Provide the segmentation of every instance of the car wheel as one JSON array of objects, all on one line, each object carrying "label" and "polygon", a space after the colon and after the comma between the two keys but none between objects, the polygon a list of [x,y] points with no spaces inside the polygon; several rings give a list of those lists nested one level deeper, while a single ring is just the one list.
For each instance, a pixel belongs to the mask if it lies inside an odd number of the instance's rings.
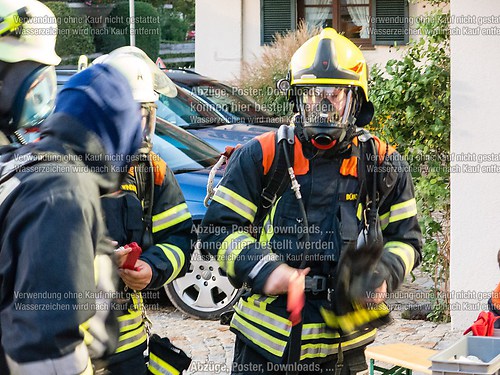
[{"label": "car wheel", "polygon": [[220,267],[214,258],[202,255],[199,249],[196,249],[192,255],[190,267],[185,276],[177,279],[165,286],[166,293],[174,306],[184,313],[195,318],[207,320],[214,320],[219,319],[220,315],[231,308],[241,294],[240,290],[234,287]]}]

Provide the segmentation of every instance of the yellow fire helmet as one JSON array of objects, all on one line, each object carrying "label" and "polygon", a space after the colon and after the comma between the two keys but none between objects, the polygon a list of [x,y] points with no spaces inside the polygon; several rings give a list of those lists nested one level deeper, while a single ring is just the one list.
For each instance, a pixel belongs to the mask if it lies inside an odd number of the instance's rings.
[{"label": "yellow fire helmet", "polygon": [[288,78],[289,82],[288,91],[290,100],[294,103],[296,110],[300,113],[298,125],[299,134],[303,136],[303,140],[310,143],[318,149],[336,152],[343,152],[348,148],[355,131],[355,126],[364,126],[370,122],[374,112],[372,103],[368,99],[368,75],[366,62],[360,49],[346,37],[339,35],[333,28],[325,28],[320,34],[313,37],[307,41],[296,51],[291,60]]},{"label": "yellow fire helmet", "polygon": [[291,74],[290,86],[347,85],[358,86],[363,90],[366,101],[368,101],[368,75],[367,66],[363,55],[359,48],[347,38],[339,34],[332,28],[326,28],[318,35],[313,37],[307,41],[296,51],[291,60],[290,66]]}]

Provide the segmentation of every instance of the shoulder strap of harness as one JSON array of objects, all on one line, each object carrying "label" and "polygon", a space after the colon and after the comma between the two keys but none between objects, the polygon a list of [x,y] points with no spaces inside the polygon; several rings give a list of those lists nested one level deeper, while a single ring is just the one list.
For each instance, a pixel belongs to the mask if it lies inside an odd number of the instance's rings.
[{"label": "shoulder strap of harness", "polygon": [[143,207],[143,213],[142,217],[143,221],[143,231],[141,240],[142,240],[141,246],[144,250],[154,243],[152,236],[152,216],[154,196],[155,175],[153,163],[151,159],[151,155],[147,154],[140,158],[139,164],[135,167],[135,179],[137,187],[137,195]]},{"label": "shoulder strap of harness", "polygon": [[294,131],[292,127],[288,125],[281,125],[276,136],[276,142],[275,153],[270,171],[266,176],[265,185],[261,193],[260,203],[257,212],[254,222],[255,225],[260,225],[276,201],[284,192],[290,181],[288,177],[288,169],[283,148],[286,147],[290,156],[292,165],[293,165],[294,152]]},{"label": "shoulder strap of harness", "polygon": [[[359,197],[364,198],[368,197],[369,202],[373,197],[379,206],[383,203],[394,187],[397,179],[397,173],[390,163],[384,164],[382,169],[380,166],[387,161],[385,159],[395,151],[387,142],[383,142],[377,138],[372,136],[369,132],[363,129],[358,133],[360,160],[358,171],[361,183],[361,185]],[[374,181],[376,189],[373,186]]]}]

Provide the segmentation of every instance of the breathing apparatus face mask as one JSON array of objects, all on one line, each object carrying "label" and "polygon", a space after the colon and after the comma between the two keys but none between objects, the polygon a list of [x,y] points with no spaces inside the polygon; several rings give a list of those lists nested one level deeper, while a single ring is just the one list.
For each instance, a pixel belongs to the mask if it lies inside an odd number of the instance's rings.
[{"label": "breathing apparatus face mask", "polygon": [[302,119],[302,123],[304,135],[307,141],[311,142],[315,147],[321,150],[328,150],[344,141],[351,141],[345,138],[349,132],[349,128],[352,128],[355,120],[354,115],[358,108],[358,102],[356,89],[349,86],[317,86],[315,87],[298,87],[296,95],[299,109]]},{"label": "breathing apparatus face mask", "polygon": [[15,127],[24,129],[37,126],[43,122],[52,112],[54,108],[57,91],[57,83],[56,74],[54,66],[47,66],[33,72],[25,81],[18,92],[14,103],[13,112],[13,120]]}]

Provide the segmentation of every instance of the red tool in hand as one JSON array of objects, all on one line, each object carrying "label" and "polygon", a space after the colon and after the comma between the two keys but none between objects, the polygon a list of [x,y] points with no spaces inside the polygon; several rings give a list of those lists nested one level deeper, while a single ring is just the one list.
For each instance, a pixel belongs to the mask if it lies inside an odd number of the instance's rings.
[{"label": "red tool in hand", "polygon": [[292,323],[292,327],[300,323],[302,318],[302,310],[305,304],[305,274],[304,270],[300,270],[294,274],[290,277],[288,289],[287,300],[287,310],[290,314],[289,318]]},{"label": "red tool in hand", "polygon": [[131,250],[122,266],[123,269],[135,270],[137,271],[138,269],[134,267],[142,251],[141,247],[135,242],[133,242],[122,247],[126,249],[130,248]]}]

